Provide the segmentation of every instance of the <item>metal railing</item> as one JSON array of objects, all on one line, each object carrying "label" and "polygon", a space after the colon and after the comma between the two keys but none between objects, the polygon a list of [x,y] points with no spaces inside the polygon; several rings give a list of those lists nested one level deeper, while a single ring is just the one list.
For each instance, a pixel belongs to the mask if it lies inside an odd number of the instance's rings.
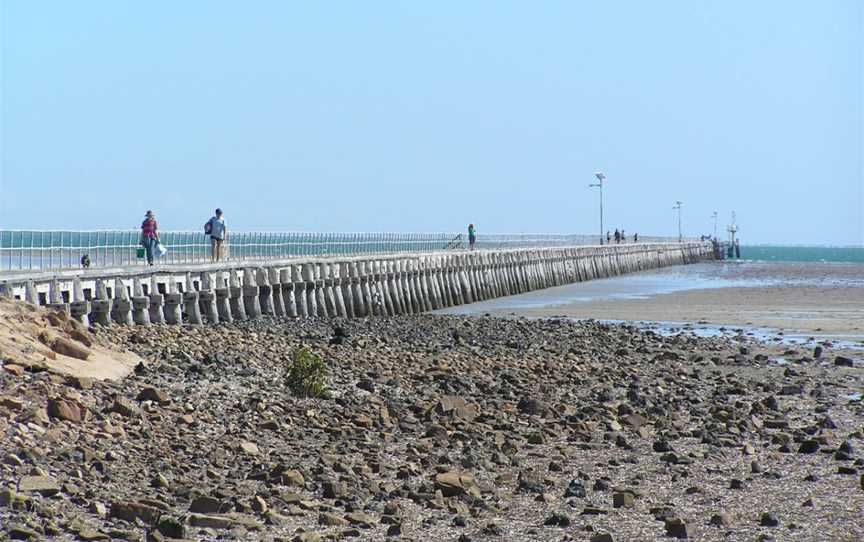
[{"label": "metal railing", "polygon": [[[411,253],[466,248],[464,235],[455,233],[323,233],[301,232],[232,232],[223,249],[223,255],[230,260],[261,260],[311,256]],[[111,267],[145,265],[145,260],[138,255],[140,232],[135,230],[117,231],[52,231],[0,230],[0,271],[69,269],[80,267],[81,256],[88,255],[91,267]],[[594,245],[598,243],[597,235],[549,234],[479,234],[477,238],[476,249],[544,247]],[[160,232],[161,242],[169,251],[159,260],[160,264],[205,263],[210,261],[210,238],[199,232]],[[638,242],[678,242],[677,237],[640,237]]]}]

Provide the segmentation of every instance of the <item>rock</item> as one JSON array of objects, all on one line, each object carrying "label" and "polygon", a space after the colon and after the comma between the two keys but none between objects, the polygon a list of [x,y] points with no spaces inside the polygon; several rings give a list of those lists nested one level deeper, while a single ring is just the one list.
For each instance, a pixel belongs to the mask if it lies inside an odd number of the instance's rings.
[{"label": "rock", "polygon": [[85,361],[89,359],[91,353],[89,349],[68,339],[61,337],[56,337],[48,346],[55,352],[62,355]]},{"label": "rock", "polygon": [[571,522],[570,518],[565,515],[558,513],[552,513],[544,522],[544,526],[551,526],[565,528],[570,526]]},{"label": "rock", "polygon": [[473,421],[479,413],[479,408],[475,405],[469,404],[464,398],[456,396],[445,396],[440,399],[436,405],[435,410],[439,415],[452,415],[466,421]]},{"label": "rock", "polygon": [[372,528],[376,522],[374,518],[367,514],[357,511],[359,512],[353,512],[346,515],[345,519],[352,525],[358,526],[362,528]]},{"label": "rock", "polygon": [[544,415],[549,412],[549,407],[543,402],[537,399],[531,398],[521,398],[517,406],[518,410],[524,414],[533,415]]},{"label": "rock", "polygon": [[673,449],[668,441],[664,439],[659,439],[653,443],[652,447],[655,452],[669,452],[673,451]]},{"label": "rock", "polygon": [[627,491],[617,492],[613,494],[613,507],[616,508],[626,507],[627,508],[632,508],[635,503],[635,497],[634,493]]},{"label": "rock", "polygon": [[349,523],[349,521],[337,515],[328,512],[320,513],[318,520],[319,524],[327,526],[347,526]]},{"label": "rock", "polygon": [[466,495],[474,497],[480,497],[481,493],[479,487],[471,474],[464,473],[460,473],[453,471],[437,474],[435,480],[436,489],[439,489],[445,497],[461,495]]},{"label": "rock", "polygon": [[125,417],[131,417],[140,415],[140,408],[131,401],[122,397],[117,397],[109,409],[110,412],[115,412]]},{"label": "rock", "polygon": [[77,537],[78,540],[87,541],[100,541],[111,540],[111,536],[92,529],[83,529],[78,532]]},{"label": "rock", "polygon": [[240,443],[240,449],[245,453],[249,455],[255,456],[260,455],[260,451],[256,443],[248,442],[245,441]]},{"label": "rock", "polygon": [[243,514],[236,513],[232,513],[220,515],[214,515],[196,514],[194,513],[189,515],[188,521],[191,526],[221,530],[226,530],[241,527],[251,530],[260,530],[263,526],[250,517]]},{"label": "rock", "polygon": [[157,475],[151,479],[151,486],[157,488],[169,488],[170,484],[166,477],[161,473],[157,473]]},{"label": "rock", "polygon": [[638,429],[648,423],[648,419],[639,414],[633,413],[625,416],[621,419],[621,423],[630,427],[634,429]]},{"label": "rock", "polygon": [[840,367],[853,367],[854,365],[852,358],[847,357],[843,356],[836,356],[834,360],[834,365]]},{"label": "rock", "polygon": [[24,402],[22,399],[10,396],[0,396],[0,406],[8,410],[15,412],[19,412],[23,410],[24,406]]},{"label": "rock", "polygon": [[59,398],[48,399],[47,408],[47,412],[50,417],[65,420],[72,422],[79,423],[84,419],[84,410],[82,406],[75,402],[70,400]]},{"label": "rock", "polygon": [[542,494],[545,490],[545,485],[541,476],[537,473],[526,471],[520,471],[518,479],[518,491],[522,493],[535,493]]},{"label": "rock", "polygon": [[60,487],[55,479],[49,476],[23,476],[18,483],[18,491],[24,493],[36,493],[48,497],[55,495],[60,492]]},{"label": "rock", "polygon": [[564,498],[568,498],[572,497],[583,498],[586,496],[586,490],[584,486],[580,480],[572,479],[565,490],[564,494]]},{"label": "rock", "polygon": [[812,440],[806,440],[801,443],[798,450],[798,453],[806,454],[810,454],[815,453],[820,450],[820,445],[818,441],[810,439]]},{"label": "rock", "polygon": [[581,515],[604,515],[608,514],[608,510],[603,508],[592,506],[586,506],[581,513]]},{"label": "rock", "polygon": [[725,512],[721,512],[711,516],[709,523],[712,525],[726,527],[730,527],[732,524],[732,517],[729,513]]},{"label": "rock", "polygon": [[609,533],[599,533],[594,535],[590,538],[590,542],[614,542],[613,536]]},{"label": "rock", "polygon": [[34,530],[20,525],[14,525],[7,532],[11,540],[39,540],[42,538],[40,534]]},{"label": "rock", "polygon": [[171,400],[169,395],[163,391],[148,386],[143,388],[139,393],[136,400],[140,402],[146,401],[150,401],[162,404],[170,403]]},{"label": "rock", "polygon": [[686,524],[682,519],[673,517],[665,518],[664,527],[665,525],[666,535],[669,537],[680,539],[688,539],[688,532]]},{"label": "rock", "polygon": [[348,492],[347,487],[344,482],[336,481],[326,481],[322,484],[324,497],[330,499],[340,499],[348,496]]},{"label": "rock", "polygon": [[189,510],[190,512],[204,514],[217,514],[226,512],[230,509],[230,505],[212,497],[206,496],[199,496],[192,500]]},{"label": "rock", "polygon": [[298,470],[292,469],[281,471],[276,478],[281,484],[288,486],[302,487],[305,486],[305,478]]},{"label": "rock", "polygon": [[779,525],[779,520],[776,514],[767,512],[761,514],[760,519],[760,526],[775,527]]},{"label": "rock", "polygon": [[389,526],[386,533],[388,537],[402,536],[402,527],[401,523],[396,523],[398,524],[393,524]]},{"label": "rock", "polygon": [[158,521],[161,515],[162,511],[155,507],[137,502],[129,501],[116,501],[111,503],[109,516],[133,523],[138,519],[147,524],[153,525]]}]

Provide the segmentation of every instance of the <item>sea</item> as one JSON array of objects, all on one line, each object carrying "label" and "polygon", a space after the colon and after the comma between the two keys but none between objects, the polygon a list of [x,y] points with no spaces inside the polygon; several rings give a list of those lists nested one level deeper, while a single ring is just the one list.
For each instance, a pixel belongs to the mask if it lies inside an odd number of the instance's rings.
[{"label": "sea", "polygon": [[753,261],[784,262],[831,262],[864,263],[864,247],[834,246],[788,246],[766,245],[741,245],[741,259]]}]

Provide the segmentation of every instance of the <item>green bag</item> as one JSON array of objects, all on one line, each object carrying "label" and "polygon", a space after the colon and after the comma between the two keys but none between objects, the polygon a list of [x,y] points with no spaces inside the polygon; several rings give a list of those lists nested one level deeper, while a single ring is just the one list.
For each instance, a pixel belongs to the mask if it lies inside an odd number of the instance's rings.
[{"label": "green bag", "polygon": [[146,251],[144,247],[138,247],[136,253],[138,259],[143,259],[146,255]]}]

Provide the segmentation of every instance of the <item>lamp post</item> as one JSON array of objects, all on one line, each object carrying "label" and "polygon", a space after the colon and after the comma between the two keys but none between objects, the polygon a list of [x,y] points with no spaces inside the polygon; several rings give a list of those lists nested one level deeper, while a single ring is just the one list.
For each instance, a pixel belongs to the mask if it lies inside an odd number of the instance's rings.
[{"label": "lamp post", "polygon": [[606,177],[604,173],[597,171],[594,176],[598,179],[598,183],[589,184],[589,187],[598,187],[600,196],[600,244],[603,245],[604,243],[604,236],[603,213],[603,182],[605,181]]},{"label": "lamp post", "polygon": [[672,208],[678,211],[678,230],[679,244],[683,241],[681,221],[681,208],[683,202],[679,201],[676,201],[676,205]]},{"label": "lamp post", "polygon": [[714,222],[714,232],[713,239],[717,240],[717,223],[718,215],[717,211],[714,211],[711,216],[713,218]]}]

